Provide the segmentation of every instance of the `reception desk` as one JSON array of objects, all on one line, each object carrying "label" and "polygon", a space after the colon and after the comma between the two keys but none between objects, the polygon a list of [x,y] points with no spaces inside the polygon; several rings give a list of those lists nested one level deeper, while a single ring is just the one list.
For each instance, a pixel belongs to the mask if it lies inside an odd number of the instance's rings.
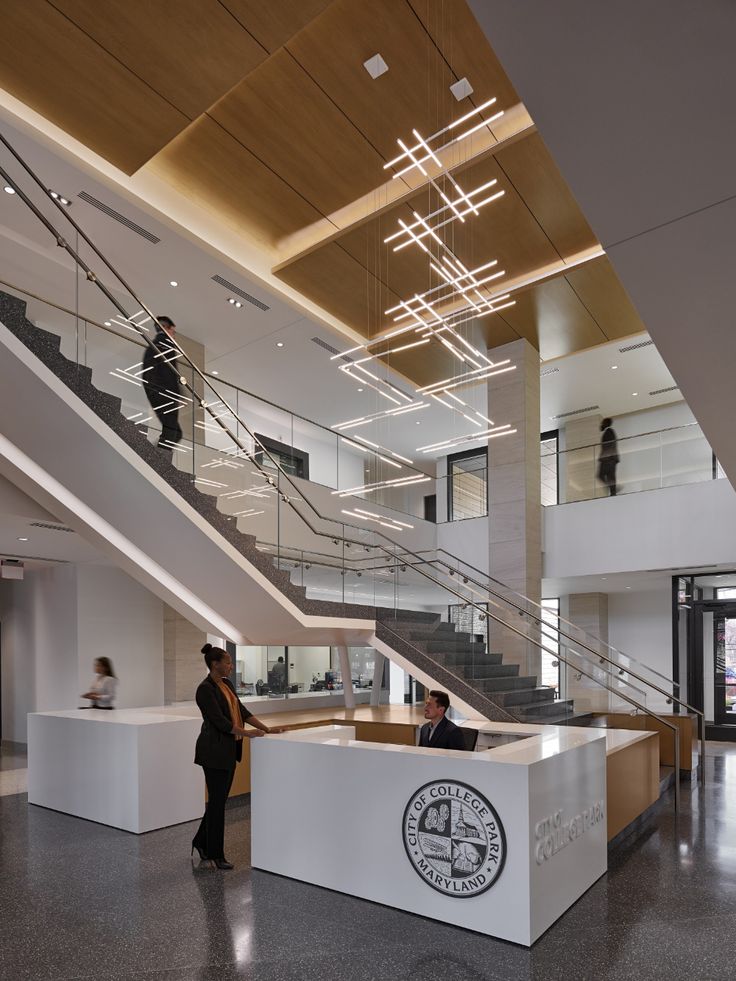
[{"label": "reception desk", "polygon": [[201,768],[193,765],[193,750],[202,719],[154,709],[123,709],[114,711],[76,710],[28,714],[28,802],[135,833],[141,833],[201,817],[203,809],[203,782]]},{"label": "reception desk", "polygon": [[529,946],[607,870],[606,792],[606,736],[601,730],[546,726],[500,725],[487,722],[471,725],[481,730],[480,743],[493,747],[472,753],[357,741],[354,725],[334,725],[261,738],[251,746],[251,854],[254,867]]}]

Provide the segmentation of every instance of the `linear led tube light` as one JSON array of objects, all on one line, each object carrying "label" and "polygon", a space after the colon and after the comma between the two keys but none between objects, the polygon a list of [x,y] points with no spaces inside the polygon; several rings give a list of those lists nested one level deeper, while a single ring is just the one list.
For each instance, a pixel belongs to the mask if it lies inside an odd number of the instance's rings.
[{"label": "linear led tube light", "polygon": [[[450,386],[453,382],[457,380],[457,376],[453,376],[442,381],[433,383],[416,390],[419,392],[424,392],[428,393],[432,389],[443,390],[445,385]],[[498,368],[510,364],[510,359],[506,359],[496,363],[492,363],[487,367]],[[475,375],[488,369],[484,367],[467,373],[468,376]]]},{"label": "linear led tube light", "polygon": [[[417,142],[413,147],[407,147],[400,138],[396,141],[403,153],[385,164],[383,169],[389,169],[407,159],[411,162],[405,167],[393,175],[394,179],[417,167],[424,176],[428,176],[423,165],[431,160],[438,166],[443,166],[430,145],[445,133],[449,133],[464,122],[483,112],[498,100],[493,98],[426,138],[421,137],[417,130],[413,129],[413,134]],[[469,136],[474,132],[499,118],[505,113],[501,110],[490,117],[483,120],[464,132],[437,147],[437,152],[461,141]],[[417,156],[420,152],[425,154],[421,157]]]},{"label": "linear led tube light", "polygon": [[417,450],[426,453],[448,449],[469,442],[474,442],[486,440],[516,433],[517,429],[511,429],[509,424],[504,424],[504,426],[498,427],[485,433],[472,433],[457,437],[421,448]]}]

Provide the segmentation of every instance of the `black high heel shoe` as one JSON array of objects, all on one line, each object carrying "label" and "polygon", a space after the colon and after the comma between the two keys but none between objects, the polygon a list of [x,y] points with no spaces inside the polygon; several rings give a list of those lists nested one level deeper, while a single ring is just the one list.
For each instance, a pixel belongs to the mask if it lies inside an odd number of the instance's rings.
[{"label": "black high heel shoe", "polygon": [[193,843],[192,844],[192,848],[191,855],[194,855],[195,848],[198,853],[201,861],[209,861],[208,857],[200,847]]},{"label": "black high heel shoe", "polygon": [[234,865],[223,858],[214,860],[215,865],[218,869],[225,870],[230,870],[234,869]]}]

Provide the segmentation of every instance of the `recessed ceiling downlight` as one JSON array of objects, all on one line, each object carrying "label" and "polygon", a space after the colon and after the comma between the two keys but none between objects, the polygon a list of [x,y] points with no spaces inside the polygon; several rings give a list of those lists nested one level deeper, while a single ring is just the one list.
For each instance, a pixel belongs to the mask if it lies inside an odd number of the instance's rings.
[{"label": "recessed ceiling downlight", "polygon": [[5,185],[4,188],[5,193],[12,195],[16,193],[15,189],[11,186],[9,185]]}]

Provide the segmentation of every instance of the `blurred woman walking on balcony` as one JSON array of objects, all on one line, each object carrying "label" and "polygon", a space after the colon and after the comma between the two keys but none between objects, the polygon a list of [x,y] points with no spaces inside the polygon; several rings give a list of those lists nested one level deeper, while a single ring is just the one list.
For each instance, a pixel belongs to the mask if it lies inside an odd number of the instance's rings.
[{"label": "blurred woman walking on balcony", "polygon": [[616,468],[619,462],[616,433],[612,427],[612,418],[604,418],[601,423],[600,427],[602,434],[599,456],[598,477],[608,489],[610,496],[615,496],[617,492],[616,475]]}]

